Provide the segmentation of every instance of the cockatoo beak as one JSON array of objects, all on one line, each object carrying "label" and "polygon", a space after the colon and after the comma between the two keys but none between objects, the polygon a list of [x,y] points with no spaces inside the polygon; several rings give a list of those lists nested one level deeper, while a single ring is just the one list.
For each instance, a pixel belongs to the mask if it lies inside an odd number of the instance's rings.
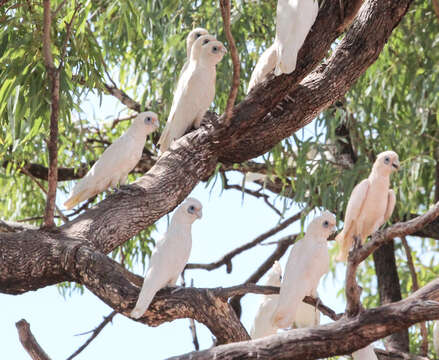
[{"label": "cockatoo beak", "polygon": [[201,219],[202,217],[202,209],[200,209],[196,211],[196,215],[198,219]]},{"label": "cockatoo beak", "polygon": [[400,163],[398,162],[392,162],[392,165],[397,171],[400,167]]},{"label": "cockatoo beak", "polygon": [[225,55],[227,53],[227,49],[223,46],[221,49],[221,50]]},{"label": "cockatoo beak", "polygon": [[158,119],[155,119],[153,123],[153,124],[157,130],[159,128],[160,124]]}]

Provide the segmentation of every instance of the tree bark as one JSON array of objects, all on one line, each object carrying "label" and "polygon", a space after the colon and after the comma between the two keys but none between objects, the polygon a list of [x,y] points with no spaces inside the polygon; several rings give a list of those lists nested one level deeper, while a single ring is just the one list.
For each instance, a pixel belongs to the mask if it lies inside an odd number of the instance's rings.
[{"label": "tree bark", "polygon": [[[383,245],[373,253],[373,256],[378,283],[378,287],[380,300],[380,304],[384,305],[390,303],[400,301],[402,298],[400,284],[396,264],[394,249],[394,242],[393,240]],[[408,330],[404,330],[392,334],[385,339],[386,349],[400,351],[408,353],[409,351],[409,339]]]},{"label": "tree bark", "polygon": [[241,342],[219,346],[199,352],[194,352],[171,358],[175,360],[205,360],[209,359],[222,360],[237,360],[250,359],[273,360],[304,360],[351,354],[355,350],[365,347],[372,342],[408,327],[420,321],[439,319],[439,280],[435,280],[422,289],[411,295],[406,299],[398,302],[385,305],[370,310],[366,310],[354,318],[345,318],[333,323],[310,328],[292,330],[275,335],[251,341]]}]

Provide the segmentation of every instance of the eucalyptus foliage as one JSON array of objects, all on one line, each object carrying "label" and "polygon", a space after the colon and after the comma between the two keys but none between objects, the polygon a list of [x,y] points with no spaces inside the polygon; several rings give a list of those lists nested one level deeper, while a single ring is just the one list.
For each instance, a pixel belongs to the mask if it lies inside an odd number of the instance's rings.
[{"label": "eucalyptus foliage", "polygon": [[[438,180],[436,170],[439,165],[439,21],[429,0],[417,0],[398,28],[376,62],[337,105],[322,113],[312,125],[284,140],[256,161],[264,161],[272,175],[280,179],[293,197],[283,199],[288,206],[294,203],[328,208],[342,215],[353,186],[367,175],[376,154],[390,148],[398,153],[402,162],[402,170],[392,178],[392,187],[397,191],[397,206],[392,220],[402,219],[408,214],[422,212],[437,200],[434,196]],[[60,63],[63,46],[67,50],[61,73],[59,167],[74,167],[95,162],[107,145],[119,137],[128,126],[128,122],[122,122],[112,129],[111,125],[102,125],[98,114],[93,118],[84,118],[81,108],[90,94],[101,96],[105,93],[105,84],[116,84],[144,107],[159,113],[163,126],[171,105],[176,80],[186,56],[185,37],[193,27],[204,27],[226,43],[218,1],[131,0],[121,1],[100,0],[68,1],[52,0],[52,48],[56,65]],[[0,9],[0,157],[0,216],[9,220],[27,220],[40,226],[46,197],[35,181],[18,170],[25,164],[34,163],[47,166],[47,141],[50,112],[50,90],[42,54],[43,7],[41,1],[6,1]],[[261,52],[273,43],[276,0],[235,0],[232,12],[232,31],[239,50],[241,65],[241,82],[237,102],[243,99],[251,72]],[[439,271],[436,255],[438,243],[434,240],[414,238],[412,242],[420,286],[425,284]],[[115,251],[113,256],[123,260],[128,267],[149,253],[152,241],[150,228]],[[225,106],[231,81],[232,65],[229,56],[218,65],[217,89],[214,110],[221,113]],[[359,271],[365,306],[376,306],[378,302],[373,263],[367,260]],[[347,128],[358,159],[347,166],[334,165],[334,155],[347,138],[335,135],[340,124]],[[412,290],[412,282],[404,253],[398,241],[396,254],[403,295],[407,296]],[[412,327],[411,338],[413,350],[417,349],[420,337],[417,327]],[[152,136],[144,145],[151,153],[157,153]],[[59,196],[68,192],[69,184],[59,182]],[[76,10],[71,35],[67,40],[67,26]],[[45,188],[46,182],[38,180]]]}]

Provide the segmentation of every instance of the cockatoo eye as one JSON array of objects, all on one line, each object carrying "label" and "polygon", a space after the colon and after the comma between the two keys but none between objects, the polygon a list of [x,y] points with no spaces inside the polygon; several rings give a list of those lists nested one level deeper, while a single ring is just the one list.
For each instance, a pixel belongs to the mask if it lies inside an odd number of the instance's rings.
[{"label": "cockatoo eye", "polygon": [[325,228],[329,227],[329,222],[328,221],[324,221],[323,224],[323,225]]},{"label": "cockatoo eye", "polygon": [[385,163],[388,164],[389,164],[390,160],[389,156],[388,158],[387,156],[384,160]]},{"label": "cockatoo eye", "polygon": [[202,35],[200,33],[196,33],[196,38],[198,38]]},{"label": "cockatoo eye", "polygon": [[188,212],[188,213],[193,214],[194,214],[195,210],[195,208],[192,204],[190,207],[189,205]]},{"label": "cockatoo eye", "polygon": [[215,54],[218,50],[218,47],[216,46],[215,45],[212,49],[212,50]]},{"label": "cockatoo eye", "polygon": [[146,125],[147,124],[148,124],[152,122],[152,118],[149,116],[147,117],[146,117],[144,121]]}]

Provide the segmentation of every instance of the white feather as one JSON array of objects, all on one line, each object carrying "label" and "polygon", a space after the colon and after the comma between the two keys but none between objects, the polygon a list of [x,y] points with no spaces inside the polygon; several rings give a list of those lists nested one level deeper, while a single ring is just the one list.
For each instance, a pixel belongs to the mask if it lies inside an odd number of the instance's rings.
[{"label": "white feather", "polygon": [[[298,328],[312,327],[320,324],[320,312],[317,308],[302,301],[298,305],[295,318],[293,323],[293,327]],[[310,295],[316,298],[319,296],[318,295],[317,291],[313,293]]]},{"label": "white feather", "polygon": [[[201,214],[202,204],[197,200],[189,197],[176,211],[171,220],[170,226],[162,239],[157,244],[151,255],[149,264],[140,293],[139,297],[135,306],[131,313],[131,317],[136,318],[140,318],[148,308],[157,291],[166,286],[174,286],[176,283],[189,258],[192,244],[191,227],[196,218],[201,218]],[[193,211],[189,210],[192,206]]]},{"label": "white feather", "polygon": [[[192,47],[189,65],[182,75],[177,85],[171,109],[166,126],[159,140],[160,150],[163,153],[167,151],[172,142],[184,135],[184,133],[192,127],[198,128],[204,115],[213,101],[215,95],[216,73],[216,65],[222,58],[226,51],[222,43],[217,41],[210,35],[204,35],[196,40]],[[203,43],[208,39],[208,43]],[[217,49],[216,53],[213,49]]]},{"label": "white feather", "polygon": [[274,44],[277,54],[277,61],[275,69],[275,75],[277,76],[284,73],[288,74],[295,70],[296,66],[298,52],[302,46],[317,16],[319,8],[317,0],[278,0],[277,8],[276,29],[276,36]]},{"label": "white feather", "polygon": [[[262,300],[255,317],[254,322],[250,334],[251,338],[254,339],[263,337],[275,334],[277,332],[277,328],[273,325],[271,319],[275,308],[277,304],[278,297],[277,293],[272,295],[265,295]],[[272,267],[267,279],[266,286],[280,286],[282,275],[282,270],[280,264],[276,261]]]},{"label": "white feather", "polygon": [[274,70],[277,60],[277,56],[276,49],[274,45],[272,45],[263,52],[258,61],[252,73],[247,90],[247,94],[258,84],[264,81],[269,73]]},{"label": "white feather", "polygon": [[353,359],[356,360],[378,360],[378,359],[375,353],[374,348],[372,344],[371,344],[366,347],[358,350],[353,353],[352,354]]},{"label": "white feather", "polygon": [[285,270],[284,276],[282,280],[278,303],[272,319],[273,325],[279,328],[286,328],[295,322],[297,310],[299,305],[305,296],[315,294],[320,278],[329,271],[329,256],[327,244],[327,239],[335,226],[336,221],[334,215],[326,210],[322,215],[314,219],[309,225],[305,235],[291,250]]},{"label": "white feather", "polygon": [[131,125],[123,135],[107,148],[98,160],[84,177],[76,183],[69,198],[64,204],[67,209],[71,209],[77,204],[111,187],[117,186],[117,184],[124,184],[130,171],[136,166],[141,157],[146,137],[150,133],[158,128],[158,121],[157,114],[150,112],[142,112],[133,121]]}]

